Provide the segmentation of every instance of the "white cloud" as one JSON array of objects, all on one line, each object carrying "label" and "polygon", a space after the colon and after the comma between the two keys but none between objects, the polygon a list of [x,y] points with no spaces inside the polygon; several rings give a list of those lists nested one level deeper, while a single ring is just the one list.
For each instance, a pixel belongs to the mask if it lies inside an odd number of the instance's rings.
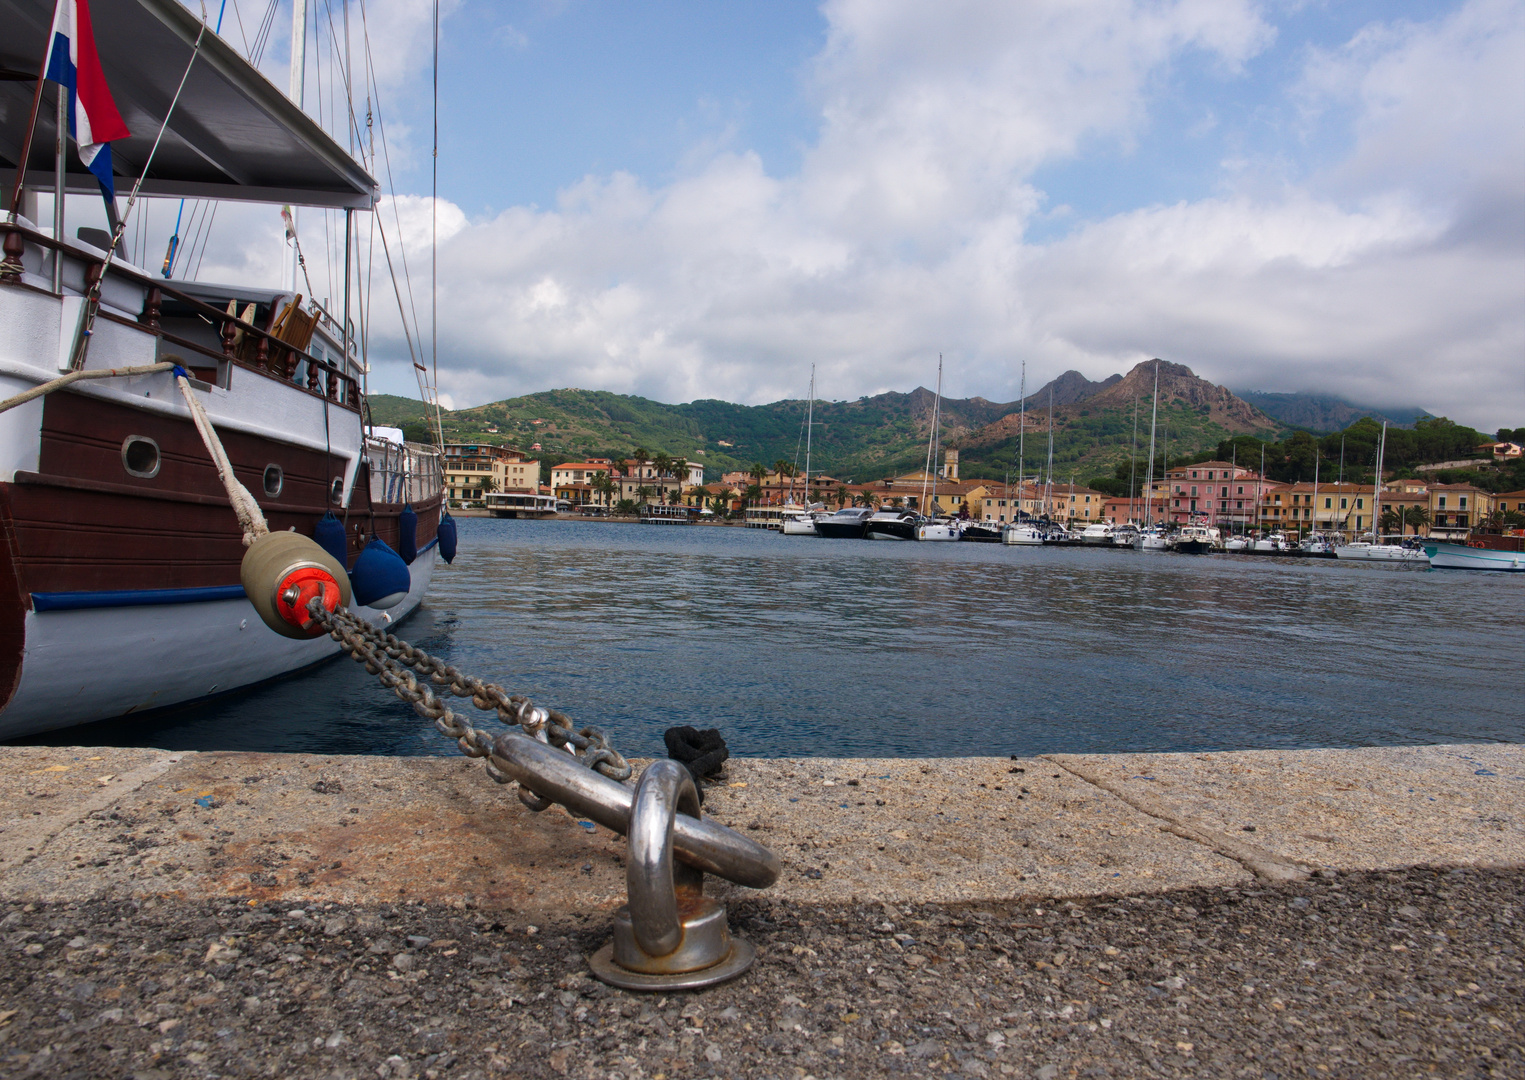
[{"label": "white cloud", "polygon": [[[1340,49],[1309,52],[1299,81],[1266,91],[1301,106],[1310,127],[1332,135],[1343,148],[1316,174],[1241,155],[1215,197],[1121,213],[1044,244],[1027,239],[1027,228],[1066,196],[1034,187],[1038,167],[1080,155],[1099,140],[1125,150],[1144,132],[1153,95],[1187,53],[1206,55],[1225,79],[1244,78],[1277,32],[1251,0],[1107,0],[926,5],[905,0],[827,0],[828,39],[809,76],[822,127],[796,175],[769,176],[756,155],[721,143],[683,159],[679,178],[658,187],[623,172],[571,182],[553,208],[514,207],[480,221],[440,205],[440,381],[451,400],[467,404],[567,384],[645,394],[670,401],[709,395],[753,402],[800,394],[813,361],[822,393],[842,398],[929,382],[938,352],[948,354],[951,392],[1013,398],[1021,358],[1039,380],[1073,365],[1095,378],[1158,354],[1238,387],[1332,390],[1378,404],[1418,404],[1488,426],[1525,421],[1525,220],[1525,101],[1518,57],[1525,54],[1525,8],[1499,0],[1474,0],[1431,22],[1369,26]],[[396,202],[420,306],[428,275],[428,199],[404,196]],[[376,350],[405,358],[392,303],[376,286]],[[1192,114],[1222,122],[1210,101]]]}]

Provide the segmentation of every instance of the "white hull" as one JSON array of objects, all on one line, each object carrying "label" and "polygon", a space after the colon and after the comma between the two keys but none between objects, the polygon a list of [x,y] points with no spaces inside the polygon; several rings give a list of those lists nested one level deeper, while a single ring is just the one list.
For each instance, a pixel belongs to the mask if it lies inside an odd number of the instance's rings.
[{"label": "white hull", "polygon": [[1393,545],[1372,545],[1364,543],[1352,543],[1336,549],[1336,556],[1343,560],[1386,562],[1424,563],[1429,561],[1424,551]]},{"label": "white hull", "polygon": [[1475,548],[1460,545],[1438,543],[1426,544],[1425,548],[1430,566],[1439,569],[1488,570],[1510,572],[1525,572],[1525,553]]},{"label": "white hull", "polygon": [[929,541],[938,542],[955,541],[959,539],[960,531],[957,526],[943,523],[929,523],[918,526],[916,530],[916,540],[921,541]]},{"label": "white hull", "polygon": [[1163,536],[1158,536],[1146,535],[1140,539],[1139,544],[1141,550],[1164,551],[1170,550],[1171,544],[1169,540]]},{"label": "white hull", "polygon": [[1012,546],[1043,546],[1043,532],[1031,526],[1010,526],[1002,533],[1002,544]]},{"label": "white hull", "polygon": [[803,515],[785,517],[783,522],[782,533],[787,536],[817,536],[813,516]]},{"label": "white hull", "polygon": [[[0,718],[0,738],[7,739],[192,701],[249,686],[306,668],[338,655],[340,646],[328,636],[302,642],[278,635],[263,624],[246,598],[204,602],[26,613],[23,671],[14,696]],[[411,564],[411,588],[405,600],[385,613],[365,606],[351,609],[377,627],[396,623],[416,610],[430,584],[438,549],[432,546]],[[90,642],[101,643],[89,663],[81,663]]]}]

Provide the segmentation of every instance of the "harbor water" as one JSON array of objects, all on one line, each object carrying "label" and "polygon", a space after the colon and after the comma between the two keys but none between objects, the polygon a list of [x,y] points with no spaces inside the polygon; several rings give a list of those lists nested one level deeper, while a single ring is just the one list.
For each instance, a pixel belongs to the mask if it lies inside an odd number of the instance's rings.
[{"label": "harbor water", "polygon": [[[671,726],[718,727],[741,756],[924,756],[1382,746],[1525,740],[1525,702],[1519,683],[1525,652],[1522,577],[1321,560],[988,545],[831,541],[736,528],[645,526],[618,523],[460,519],[460,557],[437,571],[429,599],[397,632],[461,669],[605,730],[614,745],[632,756],[662,754],[662,731]],[[445,754],[455,746],[347,658],[272,684],[180,709],[56,731],[28,742],[326,753]]]}]

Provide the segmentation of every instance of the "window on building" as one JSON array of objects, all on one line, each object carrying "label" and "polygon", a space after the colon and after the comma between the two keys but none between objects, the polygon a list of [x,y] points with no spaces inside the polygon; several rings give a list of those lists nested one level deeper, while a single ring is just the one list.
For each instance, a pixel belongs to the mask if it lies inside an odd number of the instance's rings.
[{"label": "window on building", "polygon": [[1244,490],[1243,486],[1238,486],[1236,494],[1239,495],[1244,495]]},{"label": "window on building", "polygon": [[1277,493],[1274,498],[1274,502],[1279,505],[1282,501],[1282,497],[1280,493]]},{"label": "window on building", "polygon": [[1344,510],[1348,508],[1348,499],[1343,496],[1340,500],[1340,509]]},{"label": "window on building", "polygon": [[1459,505],[1460,509],[1467,509],[1467,496],[1463,495],[1459,499]]},{"label": "window on building", "polygon": [[1243,509],[1243,500],[1236,500],[1235,508],[1241,510]]},{"label": "window on building", "polygon": [[1332,498],[1326,496],[1325,505],[1325,509],[1332,509]]},{"label": "window on building", "polygon": [[1364,509],[1364,499],[1360,499],[1358,498],[1356,502],[1356,509]]}]

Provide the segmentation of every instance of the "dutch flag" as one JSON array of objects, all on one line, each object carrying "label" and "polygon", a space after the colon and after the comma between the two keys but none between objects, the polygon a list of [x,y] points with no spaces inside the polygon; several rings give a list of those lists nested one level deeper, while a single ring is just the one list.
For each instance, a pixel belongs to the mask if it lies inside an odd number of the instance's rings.
[{"label": "dutch flag", "polygon": [[116,107],[109,91],[94,42],[87,0],[58,0],[53,26],[46,78],[68,89],[68,127],[75,139],[80,159],[96,177],[106,198],[111,201],[115,195],[110,142],[130,134]]}]

